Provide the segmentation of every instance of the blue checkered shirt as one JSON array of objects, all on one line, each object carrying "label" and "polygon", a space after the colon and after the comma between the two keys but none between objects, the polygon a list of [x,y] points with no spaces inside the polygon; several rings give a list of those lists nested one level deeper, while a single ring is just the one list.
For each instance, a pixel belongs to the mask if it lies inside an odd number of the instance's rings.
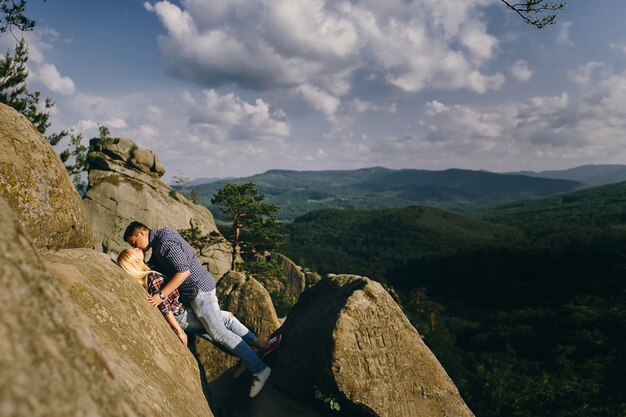
[{"label": "blue checkered shirt", "polygon": [[215,281],[209,272],[202,266],[197,258],[193,249],[177,232],[168,228],[152,229],[149,234],[149,240],[152,253],[149,263],[150,267],[165,275],[166,279],[165,284],[178,272],[190,271],[190,274],[184,282],[179,286],[180,297],[183,304],[188,305],[194,300],[199,292],[206,292],[215,289]]}]

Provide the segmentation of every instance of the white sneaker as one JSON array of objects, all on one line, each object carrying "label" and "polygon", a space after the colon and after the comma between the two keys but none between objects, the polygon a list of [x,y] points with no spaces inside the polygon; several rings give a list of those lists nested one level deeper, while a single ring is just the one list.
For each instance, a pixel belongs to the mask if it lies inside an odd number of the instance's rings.
[{"label": "white sneaker", "polygon": [[256,397],[261,390],[265,384],[270,375],[271,371],[270,367],[266,366],[266,368],[262,371],[252,375],[252,383],[249,394],[249,397],[252,398]]},{"label": "white sneaker", "polygon": [[240,361],[233,375],[233,378],[236,379],[240,377],[247,369],[247,368],[244,362],[242,361]]}]

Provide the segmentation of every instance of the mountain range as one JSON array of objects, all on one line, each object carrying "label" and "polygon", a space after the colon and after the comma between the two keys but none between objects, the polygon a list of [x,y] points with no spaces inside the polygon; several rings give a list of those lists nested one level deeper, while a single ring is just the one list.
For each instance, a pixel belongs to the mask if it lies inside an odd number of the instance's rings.
[{"label": "mountain range", "polygon": [[543,178],[536,175],[507,174],[457,169],[438,171],[407,169],[396,170],[379,167],[354,170],[309,171],[274,170],[248,177],[223,179],[207,183],[187,185],[187,190],[194,188],[199,192],[198,202],[208,207],[219,220],[220,216],[219,210],[210,203],[210,199],[221,187],[230,182],[238,183],[253,182],[266,197],[268,201],[278,204],[281,209],[278,216],[282,220],[291,220],[310,211],[327,208],[358,209],[378,209],[416,205],[426,205],[459,212],[468,212],[479,208],[522,200],[549,196],[572,191],[585,187],[586,182],[567,179]]}]

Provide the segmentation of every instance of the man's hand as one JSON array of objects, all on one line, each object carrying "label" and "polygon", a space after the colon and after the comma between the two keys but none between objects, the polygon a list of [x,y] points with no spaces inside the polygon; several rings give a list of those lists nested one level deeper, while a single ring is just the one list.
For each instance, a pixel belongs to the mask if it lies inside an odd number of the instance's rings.
[{"label": "man's hand", "polygon": [[156,307],[160,305],[163,301],[158,293],[155,294],[151,296],[148,294],[146,295],[149,302],[153,307]]}]

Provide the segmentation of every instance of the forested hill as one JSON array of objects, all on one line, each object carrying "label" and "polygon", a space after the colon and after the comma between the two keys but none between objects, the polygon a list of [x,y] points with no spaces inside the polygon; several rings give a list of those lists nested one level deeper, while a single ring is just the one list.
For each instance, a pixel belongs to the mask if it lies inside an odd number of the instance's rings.
[{"label": "forested hill", "polygon": [[482,209],[473,213],[476,217],[489,221],[518,227],[531,236],[545,236],[551,233],[562,233],[578,229],[589,230],[595,228],[601,231],[618,230],[626,230],[626,182],[589,188],[556,196],[534,200],[522,201],[506,205]]},{"label": "forested hill", "polygon": [[386,271],[410,259],[446,256],[479,248],[509,246],[523,238],[522,234],[512,227],[492,223],[461,214],[453,213],[442,209],[422,206],[375,210],[356,210],[326,209],[312,212],[298,218],[284,228],[291,238],[284,249],[291,258],[321,273],[340,273],[349,271],[384,281]]},{"label": "forested hill", "polygon": [[577,181],[548,179],[517,175],[498,174],[489,172],[454,169],[442,171],[412,170],[396,170],[377,167],[356,170],[338,171],[303,171],[273,170],[249,177],[225,180],[193,186],[200,193],[199,202],[208,207],[220,219],[220,213],[210,202],[211,197],[228,182],[243,183],[253,181],[266,196],[268,201],[277,203],[281,208],[279,219],[290,220],[311,211],[325,208],[376,209],[411,206],[416,204],[439,207],[458,212],[464,212],[491,205],[507,203],[523,199],[543,197],[575,190],[583,185]]}]

